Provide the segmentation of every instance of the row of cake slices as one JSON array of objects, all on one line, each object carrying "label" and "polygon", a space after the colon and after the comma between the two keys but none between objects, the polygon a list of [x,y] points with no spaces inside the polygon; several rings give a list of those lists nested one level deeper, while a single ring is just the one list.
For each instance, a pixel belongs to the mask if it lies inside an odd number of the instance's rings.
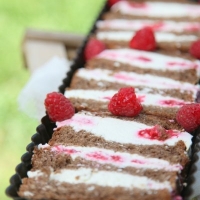
[{"label": "row of cake slices", "polygon": [[104,14],[104,20],[99,20],[97,23],[97,27],[96,38],[105,42],[108,47],[112,48],[121,47],[125,47],[129,46],[129,42],[135,33],[137,31],[145,27],[149,27],[154,30],[158,48],[163,49],[168,51],[177,49],[184,52],[188,52],[192,42],[198,40],[200,35],[200,11],[199,7],[193,4],[186,4],[163,2],[154,2],[136,3],[133,1],[120,1],[112,6],[111,12]]},{"label": "row of cake slices", "polygon": [[[98,199],[109,199],[110,195],[118,199],[126,198],[129,199],[149,199],[156,198],[171,199],[171,194],[177,191],[177,176],[181,176],[181,172],[189,160],[186,151],[190,148],[192,136],[186,132],[182,131],[180,126],[175,123],[168,122],[164,119],[160,118],[158,123],[160,127],[154,125],[157,117],[149,115],[140,115],[135,119],[122,117],[118,118],[108,113],[92,113],[83,111],[76,114],[70,119],[57,123],[57,127],[50,142],[45,145],[40,145],[35,149],[32,161],[33,169],[28,174],[29,178],[24,180],[19,193],[22,196],[38,199],[44,198],[51,199],[61,199],[65,196],[78,195],[83,195],[83,199],[91,199],[95,197]],[[162,135],[156,135],[154,131],[159,128],[162,129]],[[161,125],[167,129],[162,128]]]},{"label": "row of cake slices", "polygon": [[[182,51],[188,51],[192,42],[197,40],[199,36],[200,25],[198,21],[199,15],[195,16],[191,23],[187,23],[183,21],[172,21],[173,18],[164,17],[163,20],[155,21],[154,17],[146,19],[140,16],[137,20],[135,14],[132,19],[123,12],[120,16],[120,9],[123,9],[124,4],[130,4],[130,2],[122,1],[115,4],[109,13],[105,15],[104,20],[97,22],[97,30],[94,37],[104,42],[109,50],[105,50],[86,63],[85,68],[79,69],[74,76],[71,83],[70,88],[66,90],[65,94],[72,102],[78,111],[82,110],[95,111],[99,112],[108,110],[108,104],[114,94],[122,87],[131,86],[135,88],[137,98],[139,99],[143,107],[143,111],[144,123],[148,125],[149,121],[161,125],[159,119],[164,118],[162,126],[169,130],[170,128],[166,128],[166,123],[177,124],[174,120],[176,112],[181,106],[195,101],[198,90],[199,71],[200,67],[199,61],[189,56],[186,57],[184,53],[177,57],[173,50],[178,49]],[[163,157],[157,152],[165,153],[171,155],[162,142],[161,149],[152,149],[152,147],[158,138],[153,138],[153,143],[149,144],[142,139],[141,143],[138,143],[138,134],[134,135],[132,129],[126,128],[127,124],[122,125],[119,121],[112,124],[107,117],[105,124],[100,122],[94,123],[89,132],[86,127],[86,132],[92,133],[93,138],[96,127],[103,131],[96,130],[100,137],[107,138],[106,134],[115,139],[119,136],[119,144],[122,144],[123,139],[130,143],[139,147],[153,150],[158,155],[148,155],[147,157],[159,158]],[[155,53],[135,50],[129,48],[129,42],[136,31],[145,26],[150,26],[155,27],[155,37],[158,49],[168,50]],[[176,147],[187,157],[186,153],[186,149],[179,149],[180,141],[191,142],[190,134],[186,133],[187,139],[180,138],[172,145],[172,143],[167,145]],[[175,176],[171,175],[167,176],[173,181],[169,184],[173,187],[169,194],[177,190],[177,182],[179,176],[177,172]],[[103,23],[112,22],[106,20],[112,20],[112,15],[117,22],[117,28],[107,27],[102,27]],[[167,10],[171,12],[171,8],[167,9],[165,6],[177,8],[175,4],[161,5]],[[137,120],[136,124],[132,123],[133,127],[140,127],[136,132],[139,133],[142,129]],[[139,13],[143,9],[144,3],[142,7],[133,5],[133,12],[139,8]],[[145,155],[145,150],[136,149],[136,154],[140,154]],[[154,130],[159,127],[152,125],[148,130]],[[148,114],[155,116],[155,119],[147,118]],[[131,129],[130,135],[134,138],[129,138],[126,134]],[[144,130],[144,135],[150,140],[148,133]],[[91,120],[83,120],[87,123],[91,126]],[[143,170],[141,177],[148,176]],[[177,26],[182,27],[182,32],[177,30]],[[95,147],[100,143],[98,138]],[[194,6],[189,5],[190,9],[194,9]],[[108,127],[106,133],[103,127]],[[185,169],[186,163],[185,163],[181,166]],[[180,11],[180,6],[184,7],[185,5],[178,5]],[[159,11],[159,3],[152,8],[158,6]],[[128,27],[136,27],[134,30]],[[172,155],[178,156],[177,152]],[[147,187],[141,189],[146,191]],[[156,30],[156,26],[161,28]],[[99,154],[99,159],[101,159],[101,154]],[[114,131],[110,130],[112,126]],[[107,149],[106,145],[102,146]],[[119,20],[127,20],[126,22]],[[78,119],[78,127],[80,122]],[[175,130],[179,129],[176,126]],[[181,133],[182,137],[185,134]],[[118,163],[118,168],[121,168]],[[147,12],[145,7],[145,13]],[[84,113],[84,116],[88,114]],[[137,188],[137,186],[132,187]]]},{"label": "row of cake slices", "polygon": [[173,2],[165,1],[159,1],[155,2],[146,0],[142,2],[137,2],[134,0],[121,0],[119,1],[115,1],[112,6],[109,13],[108,11],[105,15],[106,16],[114,16],[110,18],[115,18],[117,19],[119,15],[123,18],[131,18],[135,20],[139,18],[140,19],[154,19],[159,20],[166,19],[170,19],[174,21],[194,21],[198,22],[200,18],[200,9],[197,3],[194,3],[194,1],[186,1],[186,3],[182,3],[174,1]]},{"label": "row of cake slices", "polygon": [[[45,145],[40,145],[34,151],[32,162],[33,169],[27,173],[29,178],[24,179],[19,192],[21,197],[40,199],[85,199],[90,200],[97,199],[113,199],[117,200],[130,199],[142,200],[156,199],[182,199],[178,195],[183,184],[180,177],[184,176],[185,168],[189,161],[188,152],[191,145],[191,135],[183,130],[181,126],[176,123],[175,116],[177,109],[183,105],[195,101],[198,88],[197,84],[199,76],[199,62],[193,58],[188,59],[165,54],[141,51],[126,48],[105,50],[91,60],[87,61],[85,66],[77,71],[72,80],[70,87],[66,89],[65,96],[69,98],[75,107],[77,112],[72,118],[61,122],[57,122],[57,126],[49,143]],[[143,107],[142,112],[136,117],[121,117],[113,116],[108,110],[108,104],[113,95],[122,87],[131,87],[135,88],[136,95]],[[112,15],[117,6],[118,2],[107,15]],[[133,16],[132,23],[136,23],[137,16]],[[127,18],[127,15],[119,15],[123,18]],[[144,4],[141,4],[138,8],[143,8]],[[122,1],[118,7],[127,1]],[[185,14],[185,9],[179,9]],[[119,12],[115,15],[118,20]],[[102,30],[99,26],[97,33]],[[196,31],[194,36],[198,35]]]},{"label": "row of cake slices", "polygon": [[78,69],[72,80],[70,87],[65,92],[65,96],[71,100],[77,110],[100,111],[107,111],[107,106],[113,95],[122,87],[134,87],[138,99],[141,103],[143,107],[142,113],[151,114],[174,119],[177,111],[183,105],[196,101],[196,95],[199,88],[198,84],[200,64],[198,60],[193,61],[177,57],[169,56],[157,53],[128,49],[112,49],[108,50],[105,50],[92,59],[87,62],[85,68]]}]

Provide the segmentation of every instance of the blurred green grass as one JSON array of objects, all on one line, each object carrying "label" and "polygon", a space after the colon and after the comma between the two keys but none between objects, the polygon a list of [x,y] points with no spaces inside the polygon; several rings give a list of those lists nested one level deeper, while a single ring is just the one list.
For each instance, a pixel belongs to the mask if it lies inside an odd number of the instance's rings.
[{"label": "blurred green grass", "polygon": [[0,80],[0,90],[1,94],[0,101],[0,160],[0,199],[4,200],[9,199],[5,194],[5,190],[9,183],[9,179],[15,172],[15,167],[20,161],[20,157],[25,151],[26,146],[30,141],[31,136],[35,133],[35,129],[39,122],[26,116],[26,115],[18,110],[17,98],[21,90],[28,80],[30,75],[28,71],[24,68],[24,64],[22,59],[21,44],[26,28],[33,28],[42,30],[53,31],[70,32],[87,34],[93,23],[103,4],[104,0],[61,0],[57,1],[53,0],[14,0],[10,1],[0,0]]}]

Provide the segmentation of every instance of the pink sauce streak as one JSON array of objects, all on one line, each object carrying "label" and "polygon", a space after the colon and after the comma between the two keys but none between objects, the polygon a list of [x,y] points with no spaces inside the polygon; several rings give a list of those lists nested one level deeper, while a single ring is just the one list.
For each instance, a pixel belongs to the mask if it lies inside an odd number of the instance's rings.
[{"label": "pink sauce streak", "polygon": [[[116,52],[103,51],[103,52],[98,55],[97,58],[102,58],[114,60],[118,60],[120,58],[126,60],[128,61],[126,62],[130,62],[132,61],[134,65],[134,61],[140,62],[145,64],[146,63],[151,63],[152,61],[152,66],[154,61],[151,57],[150,59],[151,55],[147,56],[142,55],[136,56],[130,53],[123,54]],[[187,68],[192,69],[196,69],[200,67],[197,63],[191,63],[193,62],[188,63],[183,61],[172,61],[174,60],[163,63],[167,68],[176,67]]]},{"label": "pink sauce streak", "polygon": [[176,106],[182,106],[186,104],[186,103],[182,101],[172,100],[168,99],[170,100],[161,100],[158,102],[162,105],[171,106],[171,107]]},{"label": "pink sauce streak", "polygon": [[146,56],[141,55],[139,56],[134,56],[131,54],[121,54],[117,52],[111,52],[105,51],[101,53],[96,57],[98,57],[117,60],[119,56],[124,59],[127,59],[133,61],[137,61],[135,60],[146,63],[148,62],[152,62],[152,59]]},{"label": "pink sauce streak", "polygon": [[187,31],[195,32],[200,31],[200,25],[196,24],[192,24],[185,27],[186,32]]},{"label": "pink sauce streak", "polygon": [[191,6],[187,9],[189,17],[191,15],[195,15],[200,16],[200,7],[198,6],[194,6],[196,5],[192,6]]},{"label": "pink sauce streak", "polygon": [[148,25],[144,26],[144,28],[149,27],[147,28],[151,28],[151,29],[156,31],[157,30],[162,30],[162,29],[165,25],[165,23],[163,22],[158,22],[151,25]]},{"label": "pink sauce streak", "polygon": [[54,150],[59,153],[63,152],[62,153],[70,154],[71,155],[76,153],[80,153],[81,152],[74,149],[66,148],[61,147],[63,146],[54,146],[55,149]]},{"label": "pink sauce streak", "polygon": [[129,166],[142,167],[146,168],[149,164],[150,165],[154,168],[163,169],[171,171],[178,171],[182,169],[182,166],[179,164],[173,164],[175,165],[160,163],[155,160],[151,160],[147,158],[140,158],[142,159],[137,158],[133,159],[132,157],[126,157],[122,155],[118,155],[117,153],[112,153],[112,154],[100,151],[95,151],[95,150],[88,153],[85,151],[77,150],[71,147],[67,147],[61,145],[57,146],[54,146],[51,150],[57,153],[63,153],[68,154],[73,156],[73,155],[84,158],[88,160],[106,163],[108,164],[112,164],[112,163],[120,166],[120,164],[126,163],[128,167]]},{"label": "pink sauce streak", "polygon": [[155,125],[154,127],[142,130],[141,129],[138,133],[138,136],[148,139],[153,140],[158,140],[163,141],[172,137],[178,137],[178,132],[176,132],[172,130],[167,130],[158,125]]},{"label": "pink sauce streak", "polygon": [[143,83],[148,83],[148,81],[144,79],[138,78],[134,78],[128,75],[119,73],[116,73],[116,75],[115,73],[113,77],[116,79],[126,81],[130,81],[135,82],[133,81]]},{"label": "pink sauce streak", "polygon": [[128,3],[131,8],[138,9],[148,9],[148,8],[147,4],[143,3],[129,2]]},{"label": "pink sauce streak", "polygon": [[178,62],[170,61],[172,62],[167,62],[166,64],[171,67],[178,66],[183,67],[194,68],[195,69],[199,66],[196,64],[192,63]]},{"label": "pink sauce streak", "polygon": [[[170,83],[164,82],[160,80],[156,83],[164,86],[166,86],[166,87],[171,89],[174,88],[180,88],[184,90],[191,90],[195,92],[197,92],[198,88],[198,86],[189,84],[189,85],[182,86],[184,85],[180,82],[181,83]],[[139,78],[134,77],[134,78],[128,75],[120,73],[117,73],[113,75],[113,79],[114,78],[118,80],[125,81],[130,81],[134,82],[138,84],[150,83],[150,81],[144,78],[145,79]],[[156,85],[155,82],[154,85]],[[155,86],[150,86],[153,87]]]},{"label": "pink sauce streak", "polygon": [[117,73],[115,75],[114,73],[114,78],[118,79],[119,80],[130,81],[134,81],[137,80],[129,76],[123,74]]},{"label": "pink sauce streak", "polygon": [[109,160],[109,157],[102,154],[103,153],[98,152],[94,152],[94,153],[87,154],[87,156],[92,158],[96,160],[101,160],[105,161]]},{"label": "pink sauce streak", "polygon": [[60,122],[58,122],[56,123],[57,127],[58,128],[64,126],[70,125],[74,123],[78,125],[79,126],[94,126],[95,124],[94,120],[84,117],[80,116],[75,115],[77,116],[75,116],[70,119]]},{"label": "pink sauce streak", "polygon": [[123,162],[122,159],[123,158],[117,155],[113,155],[112,157],[111,155],[111,159],[115,162]]},{"label": "pink sauce streak", "polygon": [[150,58],[142,56],[137,56],[139,57],[135,57],[135,60],[138,60],[144,62],[151,62],[152,60]]},{"label": "pink sauce streak", "polygon": [[141,160],[136,159],[132,159],[134,160],[131,160],[131,162],[143,165],[144,163],[145,165],[145,162]]},{"label": "pink sauce streak", "polygon": [[105,100],[106,100],[110,101],[112,97],[111,97],[106,96],[102,98]]},{"label": "pink sauce streak", "polygon": [[137,95],[137,98],[141,104],[142,103],[145,101],[146,96],[144,95]]}]

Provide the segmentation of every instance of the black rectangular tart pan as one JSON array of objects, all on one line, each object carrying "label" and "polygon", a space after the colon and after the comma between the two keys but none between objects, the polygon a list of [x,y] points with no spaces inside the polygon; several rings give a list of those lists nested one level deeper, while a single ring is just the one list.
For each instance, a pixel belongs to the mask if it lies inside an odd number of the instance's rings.
[{"label": "black rectangular tart pan", "polygon": [[[40,144],[44,144],[48,142],[52,137],[53,129],[57,126],[49,119],[48,114],[41,119],[41,124],[36,128],[36,132],[31,138],[31,143],[27,145],[26,149],[26,153],[21,156],[21,163],[18,164],[15,169],[16,173],[10,178],[10,185],[6,189],[6,195],[15,200],[27,200],[27,199],[19,197],[17,193],[22,182],[23,178],[27,177],[27,172],[32,168],[31,161],[33,153],[34,147]],[[191,161],[188,168],[187,172],[187,176],[185,181],[186,185],[183,189],[182,196],[184,200],[198,200],[198,197],[194,198],[194,186],[198,177],[196,177],[196,173],[198,169],[197,163],[199,159],[198,153],[200,150],[200,129],[195,132],[193,139],[193,143],[190,150],[190,157]],[[72,77],[75,71],[79,68],[84,67],[85,62],[84,58],[84,54],[83,54],[85,46],[90,36],[95,32],[96,28],[95,23],[94,24],[88,35],[82,45],[77,51],[77,55],[72,64],[70,71],[66,74],[66,78],[63,81],[62,85],[58,88],[59,92],[64,93],[66,87],[69,87]],[[101,19],[104,13],[110,9],[109,8],[106,2],[95,22]],[[200,196],[200,189],[199,194]]]}]

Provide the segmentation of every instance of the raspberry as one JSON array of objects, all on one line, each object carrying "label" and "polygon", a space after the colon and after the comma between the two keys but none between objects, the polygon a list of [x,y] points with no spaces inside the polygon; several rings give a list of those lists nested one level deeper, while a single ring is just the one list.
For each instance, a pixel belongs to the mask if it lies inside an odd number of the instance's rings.
[{"label": "raspberry", "polygon": [[85,48],[84,55],[86,60],[88,60],[94,57],[104,50],[105,50],[105,44],[102,42],[94,38],[91,38],[88,42]]},{"label": "raspberry", "polygon": [[195,130],[200,124],[200,104],[198,103],[193,103],[191,104],[187,104],[181,107],[178,111],[176,115],[176,119],[179,124],[188,132],[191,132]]},{"label": "raspberry", "polygon": [[139,131],[138,135],[139,134],[142,137],[149,139],[156,139],[162,141],[167,139],[171,136],[170,135],[168,132],[170,131],[165,130],[162,126],[158,125],[155,125],[154,127],[147,129],[146,129]]},{"label": "raspberry", "polygon": [[155,49],[156,47],[156,43],[154,33],[151,28],[147,27],[146,27],[142,29],[141,29],[135,33],[135,34],[131,40],[129,44],[130,48],[142,50],[151,51]]},{"label": "raspberry", "polygon": [[125,88],[122,88],[113,96],[108,105],[108,108],[110,112],[114,115],[119,116],[133,117],[138,115],[141,112],[142,108],[142,107],[139,101],[136,97],[134,89],[135,88],[129,87]]},{"label": "raspberry", "polygon": [[55,122],[58,121],[62,121],[70,118],[74,115],[75,111],[73,106],[69,100],[62,94],[57,92],[54,92],[47,94],[46,98],[44,102],[46,110],[51,120]]},{"label": "raspberry", "polygon": [[120,1],[122,0],[108,0],[108,6],[111,7],[115,4],[119,2]]},{"label": "raspberry", "polygon": [[200,40],[196,40],[198,41],[193,42],[190,47],[190,50],[189,51],[191,55],[199,59],[200,59]]}]

